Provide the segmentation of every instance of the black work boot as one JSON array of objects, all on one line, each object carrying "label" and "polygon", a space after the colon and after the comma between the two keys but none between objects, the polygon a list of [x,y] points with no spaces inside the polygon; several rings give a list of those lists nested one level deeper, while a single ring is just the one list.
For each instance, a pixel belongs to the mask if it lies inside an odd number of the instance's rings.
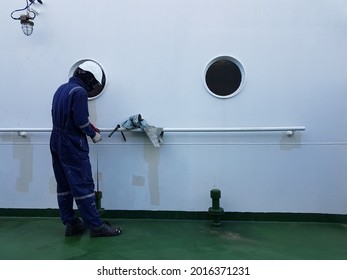
[{"label": "black work boot", "polygon": [[83,232],[87,227],[83,221],[79,218],[77,218],[74,223],[70,223],[66,224],[65,235],[66,236],[71,236],[83,233]]},{"label": "black work boot", "polygon": [[108,222],[104,222],[101,226],[92,228],[90,230],[90,236],[93,237],[105,237],[116,236],[121,234],[121,228],[117,227],[112,227]]}]

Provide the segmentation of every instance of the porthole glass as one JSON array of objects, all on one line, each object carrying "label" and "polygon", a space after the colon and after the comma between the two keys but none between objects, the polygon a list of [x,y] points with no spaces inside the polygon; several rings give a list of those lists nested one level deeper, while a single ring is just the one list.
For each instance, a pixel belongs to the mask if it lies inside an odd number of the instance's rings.
[{"label": "porthole glass", "polygon": [[242,89],[244,85],[245,79],[245,74],[244,69],[240,62],[234,58],[227,56],[221,56],[212,60],[207,66],[205,70],[204,76],[205,82],[206,87],[209,93],[216,97],[221,98],[229,98],[234,96],[239,93]]},{"label": "porthole glass", "polygon": [[103,69],[100,64],[93,60],[88,59],[84,59],[77,62],[72,66],[69,72],[69,77],[72,77],[76,69],[83,63],[88,61],[95,64],[95,66],[99,68],[100,69],[102,73],[101,84],[96,86],[94,89],[88,92],[88,100],[91,100],[97,98],[103,91],[105,87],[106,83],[106,78],[105,73]]}]

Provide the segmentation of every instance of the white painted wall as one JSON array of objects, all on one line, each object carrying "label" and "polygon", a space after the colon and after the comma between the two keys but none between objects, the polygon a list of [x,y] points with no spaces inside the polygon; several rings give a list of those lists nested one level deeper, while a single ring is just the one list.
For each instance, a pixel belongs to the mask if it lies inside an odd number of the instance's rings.
[{"label": "white painted wall", "polygon": [[[118,133],[109,138],[105,132],[103,141],[97,145],[91,144],[91,159],[95,176],[97,153],[100,178],[100,188],[103,192],[103,207],[107,209],[205,211],[211,206],[210,189],[219,188],[222,192],[221,206],[227,211],[258,212],[347,213],[347,93],[347,0],[316,1],[248,0],[181,1],[177,0],[114,0],[86,1],[78,0],[44,1],[44,5],[34,4],[39,14],[35,19],[34,34],[28,38],[22,34],[19,23],[10,18],[11,11],[25,6],[25,0],[4,1],[0,11],[1,41],[0,50],[2,62],[0,68],[2,83],[0,109],[0,128],[17,127],[51,127],[50,109],[52,97],[56,88],[67,80],[70,67],[78,60],[88,58],[98,61],[104,68],[107,78],[107,86],[101,97],[89,102],[91,119],[98,127],[112,127],[133,114],[141,113],[150,124],[163,127],[224,127],[305,125],[307,130],[290,138],[281,133],[192,134],[166,133],[163,145],[156,150],[143,134],[128,133],[126,143]],[[0,133],[0,171],[1,185],[0,208],[56,208],[55,185],[48,145],[49,135],[31,133],[24,139],[15,133]],[[216,99],[205,90],[203,73],[207,64],[218,55],[228,55],[240,60],[246,71],[246,84],[241,93],[230,99]]]}]

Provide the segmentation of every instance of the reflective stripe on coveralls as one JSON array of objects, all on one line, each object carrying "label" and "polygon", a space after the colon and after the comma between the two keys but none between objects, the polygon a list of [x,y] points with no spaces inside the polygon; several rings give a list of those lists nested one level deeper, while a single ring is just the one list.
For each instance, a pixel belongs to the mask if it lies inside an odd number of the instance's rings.
[{"label": "reflective stripe on coveralls", "polygon": [[[74,197],[75,200],[80,200],[88,198],[95,196],[95,193],[91,193],[91,194],[79,197]],[[71,195],[71,192],[66,192],[62,193],[57,193],[57,196],[62,196]]]}]

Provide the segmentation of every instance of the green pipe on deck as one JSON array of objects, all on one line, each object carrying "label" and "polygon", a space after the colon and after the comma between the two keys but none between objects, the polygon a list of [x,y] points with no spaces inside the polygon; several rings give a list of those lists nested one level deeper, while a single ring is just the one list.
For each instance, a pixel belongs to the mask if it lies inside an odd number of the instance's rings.
[{"label": "green pipe on deck", "polygon": [[106,210],[105,209],[101,207],[102,192],[100,191],[95,191],[96,206],[98,211],[99,211],[100,214],[104,214],[102,213]]},{"label": "green pipe on deck", "polygon": [[212,199],[212,207],[210,207],[208,211],[211,216],[212,216],[212,226],[215,227],[220,227],[221,225],[221,216],[224,212],[224,209],[220,207],[220,205],[221,191],[218,189],[212,189],[210,192],[210,196]]}]

